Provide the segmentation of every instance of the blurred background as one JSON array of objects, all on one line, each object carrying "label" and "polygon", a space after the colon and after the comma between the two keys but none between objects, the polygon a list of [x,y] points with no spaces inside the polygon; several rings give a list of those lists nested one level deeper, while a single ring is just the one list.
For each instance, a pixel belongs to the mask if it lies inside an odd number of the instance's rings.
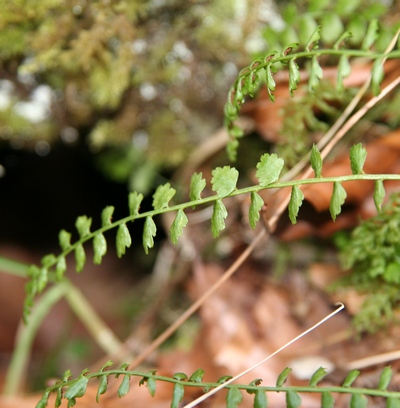
[{"label": "blurred background", "polygon": [[[99,227],[101,210],[108,205],[115,206],[114,220],[128,215],[127,195],[131,190],[144,194],[143,210],[151,208],[152,194],[157,186],[172,180],[179,196],[185,197],[188,177],[200,169],[208,177],[213,167],[228,164],[224,147],[225,139],[218,136],[223,126],[223,113],[228,91],[241,69],[257,58],[291,43],[305,43],[318,24],[322,24],[322,43],[330,47],[345,29],[352,29],[351,45],[356,47],[363,41],[371,18],[380,19],[380,31],[374,47],[381,52],[387,47],[399,22],[399,1],[330,1],[216,0],[151,0],[70,0],[14,1],[0,0],[0,255],[28,263],[37,263],[45,253],[58,252],[58,232],[64,228],[72,232],[77,216],[85,214],[93,218],[92,230]],[[159,229],[154,250],[145,257],[141,243],[142,223],[136,222],[130,227],[134,244],[120,261],[111,248],[101,266],[88,265],[81,275],[70,274],[87,298],[120,338],[127,338],[143,320],[147,325],[132,350],[138,350],[177,317],[182,310],[230,263],[252,239],[252,233],[242,219],[243,201],[233,201],[226,233],[218,242],[211,243],[208,224],[200,227],[201,217],[193,221],[191,236],[197,251],[183,269],[171,251],[164,229],[169,220],[156,220]],[[241,184],[254,182],[253,168],[262,152],[274,151],[283,157],[290,168],[336,119],[361,84],[370,67],[362,61],[343,94],[337,94],[331,81],[321,82],[323,92],[289,99],[286,76],[277,77],[277,106],[274,111],[264,91],[243,107],[249,129],[235,165],[242,173]],[[337,260],[328,230],[324,240],[313,241],[322,223],[297,235],[308,239],[305,245],[289,250],[287,244],[278,240],[256,254],[245,279],[242,274],[237,286],[225,290],[227,305],[237,300],[245,308],[232,311],[233,327],[252,316],[253,328],[238,347],[240,352],[253,345],[253,336],[262,335],[254,327],[268,326],[272,318],[258,315],[254,304],[247,310],[255,292],[258,300],[272,297],[271,308],[285,309],[290,317],[284,324],[289,338],[300,326],[308,324],[309,311],[322,303],[327,311],[329,302],[317,291],[314,305],[301,303],[310,289],[298,271],[312,260]],[[36,341],[31,371],[34,375],[28,389],[42,388],[46,378],[61,375],[66,368],[79,370],[101,358],[102,352],[85,333],[65,304],[61,302],[49,317]],[[21,314],[24,295],[22,279],[0,274],[0,354],[3,368],[8,364]],[[399,127],[399,92],[371,113],[348,138],[348,143],[358,139],[361,131],[369,142]],[[193,318],[170,345],[192,351],[201,327],[211,333],[212,319],[206,311],[202,318]],[[210,365],[229,366],[230,354],[239,351],[227,348],[215,359],[212,334],[207,356]],[[263,292],[257,285],[266,275],[274,282]],[[337,60],[326,59],[323,67],[336,66]],[[282,286],[297,298],[296,303],[282,291]],[[271,287],[283,277],[283,284],[274,291]],[[156,363],[168,368],[173,363],[166,361]],[[288,264],[296,272],[287,277]],[[199,162],[193,159],[199,151],[203,156]],[[354,216],[351,220],[344,227],[354,227]],[[194,279],[188,279],[188,272],[194,272]],[[396,73],[398,63],[389,71]],[[204,153],[204,145],[212,146]],[[307,216],[314,221],[315,213]]]}]

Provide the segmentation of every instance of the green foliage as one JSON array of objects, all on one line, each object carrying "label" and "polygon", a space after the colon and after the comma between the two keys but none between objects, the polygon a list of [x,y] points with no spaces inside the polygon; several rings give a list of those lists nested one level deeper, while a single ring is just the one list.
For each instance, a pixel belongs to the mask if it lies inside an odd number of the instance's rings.
[{"label": "green foliage", "polygon": [[64,396],[68,401],[68,407],[73,406],[76,404],[76,398],[79,398],[85,395],[89,379],[86,375],[86,374],[89,370],[85,369],[87,370],[82,371],[82,372],[75,382],[72,383],[68,386]]},{"label": "green foliage", "polygon": [[130,213],[131,216],[137,216],[139,213],[140,206],[141,202],[143,199],[143,195],[136,192],[132,192],[129,194],[128,201]]},{"label": "green foliage", "polygon": [[126,248],[129,248],[132,242],[130,234],[126,224],[120,224],[117,231],[116,240],[116,244],[117,256],[120,257],[125,254],[126,250]]},{"label": "green foliage", "polygon": [[264,204],[264,202],[261,197],[256,193],[258,192],[251,192],[251,203],[249,209],[249,221],[251,228],[255,228],[258,221],[259,221],[260,217],[260,211],[262,207]]},{"label": "green foliage", "polygon": [[[289,89],[292,96],[293,96],[295,90],[297,90],[297,86],[300,81],[300,76],[299,67],[295,61],[295,58],[291,58],[289,61]],[[292,49],[292,47],[289,48]]]},{"label": "green foliage", "polygon": [[257,165],[257,169],[256,176],[261,186],[266,187],[272,183],[278,180],[284,164],[284,161],[275,154],[271,155],[267,153],[261,156],[260,161]]},{"label": "green foliage", "polygon": [[152,217],[148,216],[147,215],[145,222],[143,233],[143,246],[146,254],[148,253],[148,249],[152,248],[154,245],[154,238],[157,230],[156,225]]},{"label": "green foliage", "polygon": [[310,158],[311,166],[314,171],[315,175],[316,178],[321,177],[322,168],[323,162],[322,158],[317,146],[314,144],[311,151]]},{"label": "green foliage", "polygon": [[94,254],[94,258],[93,260],[94,264],[101,264],[102,257],[106,254],[107,250],[107,243],[105,238],[103,234],[99,233],[94,237],[93,242]]},{"label": "green foliage", "polygon": [[268,402],[267,397],[265,391],[259,389],[251,392],[247,391],[250,393],[254,393],[254,408],[263,408],[268,406]]},{"label": "green foliage", "polygon": [[[309,74],[305,81],[309,92],[304,96],[300,96],[293,103],[292,114],[288,111],[289,103],[284,109],[282,134],[284,140],[280,143],[288,145],[288,138],[293,141],[288,148],[281,147],[281,156],[288,159],[282,151],[290,151],[293,157],[287,164],[294,165],[310,147],[309,131],[321,130],[326,124],[316,117],[315,110],[321,110],[334,120],[339,112],[325,101],[338,101],[347,99],[348,90],[343,85],[344,79],[350,75],[352,58],[364,57],[373,61],[371,85],[372,92],[376,95],[380,93],[380,86],[384,76],[383,63],[383,52],[388,44],[386,33],[390,32],[389,39],[395,35],[396,26],[380,28],[377,20],[370,18],[377,12],[382,13],[382,7],[378,10],[358,3],[355,8],[360,8],[360,14],[348,14],[350,9],[354,13],[353,8],[341,7],[326,11],[327,6],[322,4],[317,7],[318,13],[310,4],[309,12],[301,13],[292,2],[283,14],[285,29],[279,32],[269,28],[264,32],[270,50],[277,50],[253,61],[249,66],[241,70],[236,81],[231,87],[225,107],[226,125],[231,138],[228,150],[231,159],[235,160],[235,151],[238,145],[238,132],[234,122],[238,117],[246,96],[253,97],[254,89],[265,84],[271,101],[275,101],[276,82],[273,75],[280,69],[288,67],[289,79],[288,87],[291,95],[298,89],[301,79],[300,69],[305,66]],[[338,66],[335,90],[328,81],[321,81],[324,73],[324,62],[329,55],[330,63]],[[388,54],[389,58],[398,58],[399,50],[393,50]],[[329,93],[322,91],[329,88]]]},{"label": "green foliage", "polygon": [[381,211],[382,204],[385,196],[385,191],[384,187],[383,182],[382,180],[377,180],[375,183],[373,199],[374,199],[374,203],[377,209],[378,213],[382,212]]},{"label": "green foliage", "polygon": [[[55,276],[56,274],[56,281],[60,281],[63,277],[67,269],[66,261],[65,257],[61,256],[60,256],[57,262],[56,267]],[[101,259],[99,259],[96,255],[94,258],[94,263],[99,260],[101,263]],[[96,253],[100,250],[96,249]]]},{"label": "green foliage", "polygon": [[333,188],[333,191],[330,203],[330,211],[332,219],[335,221],[337,216],[341,211],[341,207],[344,203],[347,195],[345,190],[340,182],[336,181],[335,180]]},{"label": "green foliage", "polygon": [[[286,393],[286,408],[297,408],[301,406],[301,398],[300,394],[313,393],[321,394],[321,408],[329,408],[334,406],[334,400],[332,393],[348,394],[351,399],[350,407],[365,407],[368,401],[367,396],[385,398],[387,407],[399,407],[400,392],[388,390],[392,374],[391,367],[384,367],[377,388],[359,388],[351,386],[360,373],[356,370],[351,371],[347,376],[342,386],[318,386],[319,382],[326,373],[324,369],[320,368],[312,375],[309,386],[283,386],[290,372],[289,368],[285,369],[278,378],[276,386],[261,386],[261,380],[257,379],[248,384],[229,384],[225,386],[227,390],[226,407],[231,408],[240,406],[243,398],[242,390],[254,396],[253,404],[254,408],[267,408],[268,404],[267,394],[282,392]],[[118,396],[122,398],[129,393],[135,393],[135,389],[130,388],[130,377],[140,377],[139,386],[146,384],[152,397],[156,395],[156,384],[160,382],[173,384],[173,391],[171,403],[171,407],[178,407],[183,398],[186,389],[194,387],[205,392],[222,384],[232,377],[224,376],[216,382],[202,382],[204,372],[200,369],[196,370],[189,378],[185,373],[176,373],[172,377],[158,376],[155,369],[145,373],[127,370],[128,365],[124,364],[118,369],[110,368],[112,362],[108,362],[99,372],[90,373],[85,369],[77,378],[73,379],[68,375],[45,390],[36,408],[44,408],[48,406],[48,400],[51,393],[57,393],[59,397],[58,404],[64,399],[68,402],[68,406],[74,406],[76,399],[82,397],[87,390],[88,382],[92,379],[99,379],[99,384],[96,399],[98,403],[100,395],[106,392],[108,378],[123,376],[118,389]],[[67,389],[65,393],[60,393],[63,388]]]},{"label": "green foliage", "polygon": [[361,143],[358,144],[353,146],[350,150],[350,162],[353,175],[354,174],[360,174],[364,171],[362,170],[367,154],[365,148],[363,148]]},{"label": "green foliage", "polygon": [[[242,194],[250,194],[249,225],[254,229],[259,219],[263,201],[258,193],[262,189],[292,187],[292,192],[288,208],[290,221],[295,224],[304,197],[300,186],[312,183],[333,182],[333,190],[330,207],[331,215],[334,221],[339,214],[347,195],[341,183],[353,180],[375,180],[376,186],[374,197],[379,210],[384,196],[383,180],[388,179],[400,180],[400,175],[369,175],[363,173],[362,168],[367,152],[361,145],[357,145],[350,151],[353,175],[330,178],[322,178],[322,160],[317,148],[312,148],[311,161],[316,177],[308,179],[279,183],[279,178],[285,162],[275,154],[264,153],[256,167],[256,177],[259,184],[241,189],[237,188],[239,174],[238,170],[230,166],[218,167],[212,171],[211,188],[217,194],[202,198],[201,195],[207,184],[201,173],[193,175],[189,194],[192,200],[169,207],[169,203],[175,194],[175,189],[168,183],[158,188],[153,196],[153,210],[140,213],[140,205],[144,195],[132,192],[128,196],[129,216],[115,221],[111,219],[115,208],[109,205],[101,213],[102,227],[96,231],[90,232],[91,219],[86,216],[77,217],[76,225],[80,239],[71,244],[71,234],[64,230],[59,232],[59,242],[62,252],[57,256],[51,254],[43,257],[41,267],[31,266],[29,274],[30,281],[26,286],[27,295],[24,309],[26,318],[32,305],[34,297],[45,289],[50,279],[62,280],[66,269],[66,256],[73,251],[75,258],[77,272],[83,271],[86,261],[85,242],[92,241],[94,252],[93,262],[98,265],[107,251],[107,243],[104,233],[109,230],[116,229],[116,252],[120,258],[132,244],[132,239],[126,223],[141,218],[145,218],[142,240],[145,254],[154,246],[154,238],[158,230],[153,217],[172,211],[176,211],[176,216],[170,228],[171,241],[176,244],[189,220],[184,210],[203,205],[212,205],[211,232],[215,239],[225,227],[225,221],[228,215],[223,199]],[[397,282],[397,267],[394,260],[388,267],[384,276],[386,282]]]},{"label": "green foliage", "polygon": [[[367,49],[376,42],[380,45],[379,50],[383,50],[380,37],[385,37],[376,30],[376,22],[368,27],[369,23],[372,18],[378,18],[383,16],[387,12],[387,8],[381,2],[349,1],[338,1],[333,4],[327,1],[311,1],[302,2],[291,2],[287,4],[282,13],[284,28],[279,31],[268,26],[264,31],[264,36],[268,44],[271,49],[278,49],[290,42],[297,42],[306,43],[314,32],[321,24],[319,41],[324,45],[331,45],[336,43],[339,36],[345,31],[352,33],[351,44],[359,46]],[[364,39],[368,36],[368,40]]]},{"label": "green foliage", "polygon": [[389,398],[387,401],[386,407],[389,408],[399,408],[400,406],[400,399],[398,398]]},{"label": "green foliage", "polygon": [[241,392],[238,388],[234,387],[230,387],[228,391],[226,399],[226,407],[229,408],[236,408],[242,402],[243,396]]},{"label": "green foliage", "polygon": [[298,213],[303,201],[304,197],[304,195],[298,186],[293,186],[292,189],[289,203],[288,207],[289,213],[289,218],[292,223],[292,224],[296,224],[297,218]]},{"label": "green foliage", "polygon": [[384,71],[383,67],[382,60],[378,59],[374,62],[373,66],[372,71],[371,85],[372,83],[372,90],[374,95],[378,95],[380,92],[380,86],[383,80],[384,76]]},{"label": "green foliage", "polygon": [[83,238],[89,235],[90,233],[90,228],[92,220],[86,216],[85,215],[77,218],[75,225],[78,231],[80,238]]},{"label": "green foliage", "polygon": [[222,231],[225,227],[225,219],[227,218],[228,214],[228,213],[225,206],[222,201],[223,200],[217,200],[214,204],[212,217],[211,220],[212,235],[215,238],[219,236],[221,229]]},{"label": "green foliage", "polygon": [[102,227],[106,227],[110,225],[112,221],[112,216],[115,208],[112,206],[106,206],[102,212],[101,217],[102,223]]},{"label": "green foliage", "polygon": [[64,230],[61,230],[59,234],[59,244],[60,246],[63,251],[67,251],[71,246],[70,242],[71,238],[71,234]]},{"label": "green foliage", "polygon": [[226,197],[235,190],[237,182],[239,176],[239,172],[234,168],[229,167],[231,166],[225,166],[222,168],[218,167],[212,171],[212,181],[211,179],[212,186],[212,190],[216,192],[219,197]]},{"label": "green foliage", "polygon": [[343,93],[338,93],[334,84],[327,79],[323,79],[319,82],[318,89],[314,92],[307,92],[290,99],[286,101],[282,109],[282,126],[275,149],[277,154],[285,160],[285,164],[287,168],[293,167],[300,159],[307,155],[312,146],[312,143],[318,140],[324,132],[328,131],[330,125],[337,119],[344,108],[349,102],[353,94],[352,90],[347,88]]},{"label": "green foliage", "polygon": [[309,382],[309,385],[312,386],[316,386],[327,373],[326,369],[322,367],[321,367],[315,372],[314,372]]},{"label": "green foliage", "polygon": [[[100,396],[104,394],[107,390],[108,382],[108,377],[105,375],[104,375],[100,377],[100,382],[96,396],[96,402],[99,403]],[[104,372],[107,369],[112,365],[112,361],[109,361],[105,364],[104,364],[100,371],[100,372]]]},{"label": "green foliage", "polygon": [[152,370],[147,373],[147,376],[143,376],[143,377],[139,382],[139,386],[146,384],[148,389],[151,396],[154,397],[156,390],[156,381],[154,377],[156,374],[156,370]]},{"label": "green foliage", "polygon": [[199,368],[192,374],[188,380],[189,381],[195,382],[198,383],[202,382],[204,374],[204,370]]},{"label": "green foliage", "polygon": [[334,398],[330,392],[326,391],[321,394],[321,408],[333,408],[334,406],[335,401]]},{"label": "green foliage", "polygon": [[119,398],[121,398],[127,394],[129,394],[128,393],[130,389],[130,377],[129,375],[125,375],[124,374],[123,379],[118,389],[118,390],[117,394]]},{"label": "green foliage", "polygon": [[301,398],[297,392],[295,391],[290,390],[286,392],[286,406],[289,408],[297,408],[301,406]]},{"label": "green foliage", "polygon": [[384,191],[382,182],[378,180],[375,195],[375,202],[380,213],[374,217],[363,221],[354,229],[349,237],[339,245],[341,251],[340,255],[343,267],[351,272],[343,283],[351,285],[367,296],[363,306],[353,322],[358,331],[366,330],[372,332],[386,324],[394,318],[393,310],[398,307],[400,299],[399,293],[400,281],[400,264],[398,258],[398,253],[400,246],[400,194],[393,194],[388,203],[381,208]]},{"label": "green foliage", "polygon": [[276,386],[278,387],[282,387],[284,383],[285,383],[291,371],[293,371],[290,369],[292,368],[286,367],[279,375],[277,379]]},{"label": "green foliage", "polygon": [[80,243],[78,243],[75,248],[76,272],[82,272],[86,261],[86,254],[82,244]]},{"label": "green foliage", "polygon": [[349,372],[344,381],[342,385],[344,387],[351,387],[353,383],[357,378],[360,374],[360,371],[356,370],[351,370],[353,371]]},{"label": "green foliage", "polygon": [[346,55],[342,55],[339,59],[338,66],[338,71],[337,78],[336,87],[339,93],[343,93],[344,89],[343,81],[346,78],[350,75],[351,71],[351,65],[350,65],[348,57]]},{"label": "green foliage", "polygon": [[204,189],[206,186],[206,180],[202,177],[202,173],[195,173],[192,175],[190,187],[190,192],[189,196],[191,201],[196,201],[201,199],[201,194]]},{"label": "green foliage", "polygon": [[172,199],[176,192],[176,190],[172,188],[171,187],[169,183],[166,184],[162,186],[159,186],[153,196],[153,207],[155,210],[159,210],[164,208],[168,208],[168,204],[171,199]]},{"label": "green foliage", "polygon": [[382,372],[380,377],[378,385],[378,389],[382,390],[386,390],[388,387],[392,378],[393,372],[391,368],[392,367],[385,367]]},{"label": "green foliage", "polygon": [[171,404],[171,408],[178,408],[181,401],[182,401],[184,394],[184,388],[183,384],[179,383],[175,383],[173,391],[173,394]]},{"label": "green foliage", "polygon": [[182,234],[183,232],[183,228],[186,227],[187,223],[188,223],[188,219],[183,210],[179,209],[170,230],[171,239],[172,243],[177,244],[179,238]]}]

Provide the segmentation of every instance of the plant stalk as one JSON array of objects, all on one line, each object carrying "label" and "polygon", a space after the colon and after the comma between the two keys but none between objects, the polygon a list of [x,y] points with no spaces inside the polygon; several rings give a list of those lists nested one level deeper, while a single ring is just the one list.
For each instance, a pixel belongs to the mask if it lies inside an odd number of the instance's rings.
[{"label": "plant stalk", "polygon": [[8,274],[23,278],[27,278],[28,265],[24,263],[15,260],[2,256],[0,256],[0,271]]},{"label": "plant stalk", "polygon": [[42,323],[49,311],[68,291],[68,286],[63,281],[53,286],[42,295],[38,300],[32,311],[28,324],[26,325],[21,321],[18,330],[15,343],[15,347],[9,367],[6,375],[5,384],[3,390],[3,394],[7,396],[14,396],[22,391],[27,371],[28,362],[30,357],[33,342]]}]

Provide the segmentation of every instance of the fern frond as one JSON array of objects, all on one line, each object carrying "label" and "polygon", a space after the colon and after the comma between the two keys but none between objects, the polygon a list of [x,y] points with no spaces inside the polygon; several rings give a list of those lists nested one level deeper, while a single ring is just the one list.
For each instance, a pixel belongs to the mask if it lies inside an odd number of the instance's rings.
[{"label": "fern frond", "polygon": [[344,40],[348,39],[350,35],[347,31],[342,34],[331,48],[319,48],[318,45],[321,38],[321,26],[317,26],[304,46],[302,51],[298,51],[299,44],[292,43],[284,47],[281,52],[274,51],[265,56],[254,61],[247,67],[241,70],[235,82],[230,89],[224,110],[225,118],[225,125],[230,135],[230,139],[227,149],[230,159],[235,161],[238,144],[238,140],[243,134],[234,123],[239,116],[240,110],[247,95],[253,98],[256,90],[265,83],[271,102],[275,100],[274,93],[276,86],[273,74],[284,67],[288,66],[289,80],[289,90],[292,96],[297,89],[300,79],[300,62],[309,61],[307,82],[309,92],[315,91],[318,86],[323,75],[323,69],[319,60],[325,56],[331,56],[338,59],[338,65],[336,87],[337,93],[344,93],[343,80],[351,74],[351,58],[365,58],[373,61],[371,81],[371,89],[375,95],[379,94],[382,81],[384,76],[383,59],[392,59],[400,57],[400,50],[394,50],[388,53],[371,50],[372,45],[377,39],[377,33],[378,27],[375,19],[370,25],[363,43],[362,49],[341,48],[344,44]]},{"label": "fern frond", "polygon": [[292,193],[288,209],[291,222],[295,223],[303,198],[301,186],[308,184],[323,183],[330,183],[334,185],[330,208],[333,221],[339,215],[347,194],[342,184],[347,181],[360,180],[375,180],[377,185],[374,197],[379,212],[384,194],[383,180],[400,180],[400,175],[380,174],[367,175],[362,170],[366,155],[365,149],[359,144],[351,149],[350,157],[353,174],[339,177],[322,177],[322,160],[316,145],[312,150],[310,158],[316,177],[307,179],[284,182],[278,181],[285,162],[275,154],[263,154],[256,168],[257,185],[243,188],[236,188],[239,175],[238,170],[231,166],[219,167],[212,171],[211,189],[217,194],[202,198],[201,194],[207,183],[201,174],[195,174],[192,178],[190,193],[190,201],[170,206],[169,204],[175,193],[175,189],[168,184],[159,187],[153,197],[153,210],[140,212],[140,204],[143,198],[142,194],[130,193],[128,198],[130,215],[117,221],[111,219],[115,207],[107,206],[101,213],[102,227],[94,231],[90,231],[91,219],[86,216],[77,217],[76,225],[80,239],[71,244],[71,234],[63,229],[59,235],[59,241],[62,252],[57,256],[50,254],[43,258],[40,266],[32,265],[28,272],[30,280],[26,286],[25,317],[27,317],[35,296],[44,290],[49,282],[61,280],[67,269],[67,255],[74,253],[77,272],[82,272],[86,261],[85,243],[92,241],[94,252],[93,262],[98,265],[107,251],[107,242],[104,234],[109,230],[116,229],[116,248],[118,257],[121,257],[132,244],[132,239],[127,224],[141,218],[145,220],[142,239],[142,243],[146,254],[154,245],[154,239],[157,233],[154,217],[169,212],[176,212],[176,217],[170,228],[171,242],[177,242],[188,222],[185,211],[203,205],[212,205],[211,230],[214,237],[218,237],[225,226],[225,220],[228,216],[228,212],[223,202],[226,198],[250,193],[249,224],[253,229],[260,217],[259,212],[264,204],[258,192],[265,189],[291,187]]},{"label": "fern frond", "polygon": [[[301,394],[321,394],[321,408],[334,406],[334,394],[346,394],[351,396],[353,406],[366,406],[364,405],[356,405],[367,401],[366,397],[380,397],[386,400],[387,406],[396,407],[400,405],[400,392],[388,390],[393,373],[391,367],[385,367],[381,373],[379,381],[376,388],[361,388],[352,386],[354,382],[361,373],[357,370],[353,370],[348,373],[342,385],[334,386],[318,385],[327,373],[325,369],[321,367],[313,373],[307,386],[288,386],[284,384],[290,373],[291,368],[285,368],[280,375],[275,386],[261,386],[262,380],[257,378],[248,384],[228,384],[224,387],[228,391],[226,401],[227,408],[240,406],[243,397],[242,391],[254,396],[254,407],[266,408],[268,403],[267,395],[273,393],[286,393],[286,406],[289,408],[301,406]],[[86,391],[90,380],[98,378],[99,382],[96,398],[97,403],[107,389],[108,378],[123,376],[118,389],[118,394],[120,398],[135,390],[130,388],[130,377],[140,377],[139,386],[146,385],[151,396],[155,396],[158,382],[170,383],[174,385],[171,406],[177,407],[183,398],[186,389],[195,387],[207,391],[222,384],[231,377],[225,376],[214,382],[202,382],[204,371],[200,368],[189,377],[184,373],[176,373],[172,377],[156,375],[156,369],[144,373],[137,371],[127,370],[128,365],[124,364],[118,369],[109,368],[113,362],[109,361],[97,372],[90,373],[87,369],[82,371],[77,378],[71,380],[69,372],[59,381],[45,390],[35,408],[47,408],[50,393],[57,393],[58,397],[54,407],[64,399],[72,406],[76,403],[76,399],[82,397]],[[66,389],[65,394],[60,391]]]}]

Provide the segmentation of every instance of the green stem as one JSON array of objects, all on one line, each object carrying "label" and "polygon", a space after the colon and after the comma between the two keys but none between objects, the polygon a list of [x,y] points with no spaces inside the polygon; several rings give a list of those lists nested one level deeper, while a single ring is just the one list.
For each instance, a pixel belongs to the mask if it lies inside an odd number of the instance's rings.
[{"label": "green stem", "polygon": [[235,190],[227,196],[223,197],[216,195],[211,196],[197,200],[175,205],[170,207],[166,207],[159,210],[152,210],[138,214],[128,216],[123,218],[86,235],[61,253],[50,263],[46,266],[49,268],[57,264],[58,260],[63,257],[74,251],[77,246],[91,240],[97,235],[113,229],[121,225],[141,218],[152,217],[169,212],[182,210],[212,203],[220,199],[236,196],[268,189],[278,189],[286,187],[301,186],[301,185],[312,184],[340,182],[339,183],[360,180],[400,180],[400,175],[396,174],[358,174],[352,175],[331,177],[323,178],[325,177],[294,180],[283,182],[272,183],[267,186],[263,186],[257,185]]},{"label": "green stem", "polygon": [[[388,398],[400,398],[400,392],[385,390],[365,388],[330,386],[283,386],[279,387],[275,386],[259,386],[248,384],[229,384],[224,388],[236,388],[247,391],[253,391],[261,390],[267,392],[286,392],[291,391],[301,393],[322,393],[327,392],[331,393],[354,394],[368,395],[368,396]],[[101,371],[94,373],[84,374],[88,379],[99,378],[106,376],[114,376],[127,375],[144,378],[146,380],[151,379],[163,382],[177,384],[181,384],[186,387],[195,387],[209,389],[220,386],[219,382],[196,382],[152,374],[151,372],[145,373],[134,371],[119,369],[107,369],[107,371]],[[71,380],[59,383],[47,388],[45,392],[53,392],[62,387],[69,387],[76,383],[78,379]]]},{"label": "green stem", "polygon": [[290,53],[284,56],[277,57],[265,63],[258,65],[257,68],[262,68],[277,62],[286,62],[291,59],[306,58],[311,58],[315,56],[319,57],[320,56],[325,55],[340,56],[345,55],[349,57],[375,59],[385,58],[390,59],[400,58],[400,50],[395,50],[388,53],[383,52],[381,53],[374,53],[370,51],[359,50],[345,49],[317,49],[310,51],[303,51],[295,53]]},{"label": "green stem", "polygon": [[121,343],[111,330],[106,325],[95,311],[91,305],[86,299],[82,292],[75,287],[71,282],[67,281],[66,284],[68,289],[65,295],[70,307],[94,339],[105,352],[111,354],[117,352],[121,346]]},{"label": "green stem", "polygon": [[29,267],[30,266],[26,264],[3,256],[0,256],[0,271],[6,273],[23,278],[27,278],[28,276],[27,272]]},{"label": "green stem", "polygon": [[121,345],[119,341],[98,315],[84,296],[69,280],[66,279],[61,282],[57,283],[42,295],[39,299],[33,310],[27,325],[21,323],[17,335],[15,347],[7,374],[3,393],[6,395],[16,395],[22,388],[32,347],[32,344],[43,321],[53,306],[64,296],[68,302],[71,308],[88,331],[103,350],[108,353],[112,353],[117,351]]},{"label": "green stem", "polygon": [[[264,187],[257,185],[235,190],[226,197],[221,197],[217,195],[210,196],[196,201],[191,201],[158,210],[152,210],[138,214],[128,216],[99,229],[89,234],[77,241],[55,258],[53,262],[47,265],[49,268],[55,265],[60,258],[74,251],[77,245],[82,244],[93,239],[96,235],[113,229],[121,225],[141,218],[152,217],[169,212],[176,211],[212,203],[218,199],[231,197],[259,191],[267,189],[275,189],[312,184],[340,182],[339,183],[360,180],[400,180],[400,175],[394,174],[360,174],[356,175],[349,175],[345,176],[312,178],[307,179],[293,180],[285,182],[276,182]],[[28,265],[0,256],[0,270],[7,273],[22,277],[27,277]]]},{"label": "green stem", "polygon": [[60,282],[44,293],[39,299],[32,311],[28,324],[26,325],[21,322],[18,331],[16,339],[16,344],[7,373],[4,387],[3,394],[11,396],[16,394],[21,391],[27,370],[27,367],[34,339],[44,319],[53,306],[67,293],[68,287],[64,282]]},{"label": "green stem", "polygon": [[[345,55],[349,58],[353,57],[357,58],[376,59],[395,59],[400,57],[400,50],[393,50],[389,52],[374,52],[362,50],[348,49],[316,49],[308,51],[292,52],[285,55],[275,54],[276,55],[267,61],[259,63],[255,69],[259,70],[279,62],[286,65],[291,60],[296,60],[302,58],[308,58],[319,57],[324,55],[335,56],[341,56]],[[241,70],[237,79],[231,89],[236,87],[241,80],[252,72],[251,65],[249,65]]]}]

